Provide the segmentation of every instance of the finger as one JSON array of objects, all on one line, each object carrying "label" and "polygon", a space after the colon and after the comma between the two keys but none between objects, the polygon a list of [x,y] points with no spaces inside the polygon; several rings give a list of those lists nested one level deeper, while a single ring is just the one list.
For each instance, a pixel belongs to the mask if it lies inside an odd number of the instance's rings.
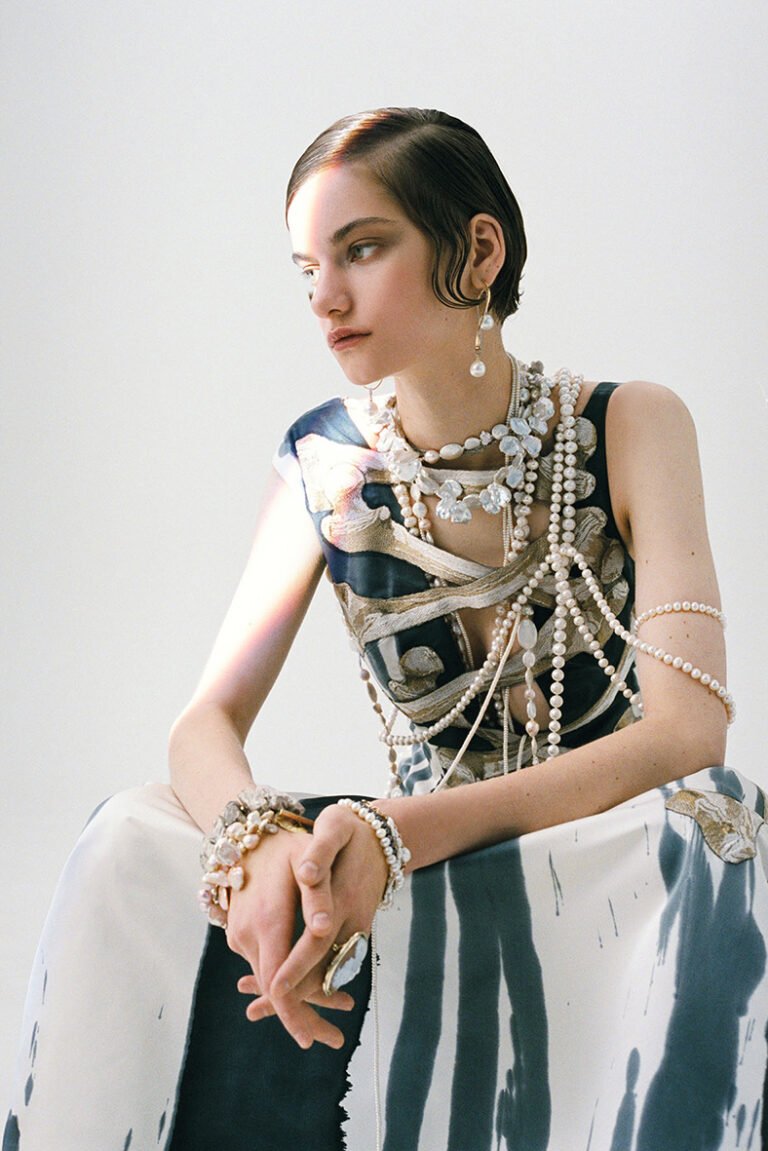
[{"label": "finger", "polygon": [[340,1030],[306,1003],[296,1000],[292,995],[272,999],[272,1005],[282,1024],[299,1046],[304,1049],[310,1048],[315,1041],[335,1049],[342,1047],[344,1043],[344,1035]]},{"label": "finger", "polygon": [[245,1014],[249,1020],[254,1022],[276,1015],[275,1010],[270,1000],[266,997],[260,997],[248,1004]]},{"label": "finger", "polygon": [[237,988],[240,993],[253,995],[257,996],[261,994],[260,980],[253,973],[240,978],[237,983]]},{"label": "finger", "polygon": [[286,904],[272,906],[264,909],[264,914],[259,917],[258,928],[258,944],[257,959],[258,965],[253,967],[254,976],[258,982],[261,990],[269,988],[276,972],[290,953],[295,927],[295,899],[289,899]]},{"label": "finger", "polygon": [[[326,997],[320,988],[305,997],[305,1001],[314,1005],[340,1011],[349,1012],[355,1008],[355,1002],[352,996],[343,991],[335,992],[331,997]],[[255,1021],[276,1015],[274,1007],[268,996],[261,996],[249,1003],[246,1009],[246,1015],[251,1021]]]},{"label": "finger", "polygon": [[[316,974],[316,968],[320,971],[319,982],[322,982],[323,974],[331,958],[328,939],[319,938],[306,929],[297,941],[282,965],[276,972],[269,990],[271,994],[284,995],[291,992],[299,994],[303,984]],[[339,935],[338,929],[333,935]]]},{"label": "finger", "polygon": [[334,903],[331,885],[332,868],[339,854],[349,842],[354,829],[342,809],[332,807],[326,809],[316,821],[312,837],[306,849],[296,861],[295,876],[300,889],[302,912],[306,926],[311,933],[321,939],[325,939],[333,932]]}]

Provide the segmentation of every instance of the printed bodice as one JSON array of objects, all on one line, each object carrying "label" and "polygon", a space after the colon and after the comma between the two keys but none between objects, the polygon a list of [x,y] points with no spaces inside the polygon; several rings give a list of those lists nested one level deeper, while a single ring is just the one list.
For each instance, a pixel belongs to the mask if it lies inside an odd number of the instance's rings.
[{"label": "printed bodice", "polygon": [[[376,450],[365,401],[334,399],[302,416],[288,431],[274,464],[289,483],[302,486],[307,508],[315,523],[331,579],[349,629],[383,693],[411,724],[426,728],[455,705],[476,675],[450,617],[464,608],[489,607],[516,597],[548,549],[544,537],[532,541],[514,563],[495,569],[452,554],[406,530],[383,455]],[[634,588],[634,567],[619,536],[610,506],[604,446],[605,409],[615,385],[602,384],[595,389],[577,423],[576,512],[576,549],[583,554],[599,581],[612,612],[628,627]],[[575,628],[568,628],[561,733],[563,748],[582,745],[634,720],[634,712],[586,651],[586,642]],[[423,747],[415,747],[400,765],[406,791],[418,790],[444,771],[477,715],[476,699],[458,720]],[[461,783],[499,773],[503,732],[491,706],[451,782]],[[530,600],[538,633],[534,674],[545,699],[549,697],[555,588],[550,574],[536,588]],[[632,652],[611,630],[580,579],[572,579],[572,590],[597,640],[623,679],[633,683]],[[505,666],[499,688],[511,687],[524,681],[523,653],[516,651]],[[551,454],[541,459],[534,498],[549,503],[553,460]],[[523,727],[515,722],[508,748],[509,761],[516,763]],[[530,751],[523,740],[521,763],[530,762]]]}]

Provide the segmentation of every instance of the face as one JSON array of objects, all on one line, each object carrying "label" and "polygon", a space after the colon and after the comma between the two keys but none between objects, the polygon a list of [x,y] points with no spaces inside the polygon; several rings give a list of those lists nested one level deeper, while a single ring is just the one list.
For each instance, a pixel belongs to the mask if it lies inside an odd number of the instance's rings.
[{"label": "face", "polygon": [[308,286],[311,306],[334,355],[351,383],[364,384],[392,375],[402,380],[444,373],[458,354],[464,362],[473,337],[476,319],[466,311],[447,307],[435,297],[431,284],[433,255],[431,243],[362,165],[347,164],[319,170],[300,185],[287,215],[295,262]]}]

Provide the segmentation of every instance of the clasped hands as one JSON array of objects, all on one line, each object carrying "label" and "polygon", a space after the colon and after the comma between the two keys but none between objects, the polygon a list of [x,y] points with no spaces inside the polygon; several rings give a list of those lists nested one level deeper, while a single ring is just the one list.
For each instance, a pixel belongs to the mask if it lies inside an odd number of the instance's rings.
[{"label": "clasped hands", "polygon": [[[342,943],[357,931],[369,931],[388,878],[388,869],[376,837],[366,824],[345,808],[333,804],[322,811],[315,822],[312,836],[281,831],[264,839],[258,849],[248,854],[243,861],[247,881],[241,890],[232,894],[228,917],[227,936],[229,946],[248,961],[253,972],[238,981],[239,992],[257,997],[247,1006],[246,1015],[253,1022],[275,1014],[300,1047],[307,1049],[316,1041],[338,1049],[345,1043],[342,1031],[314,1009],[315,1004],[343,1011],[352,1009],[355,1000],[343,990],[326,997],[321,986],[335,943]],[[305,927],[294,943],[296,912],[300,906]]]}]

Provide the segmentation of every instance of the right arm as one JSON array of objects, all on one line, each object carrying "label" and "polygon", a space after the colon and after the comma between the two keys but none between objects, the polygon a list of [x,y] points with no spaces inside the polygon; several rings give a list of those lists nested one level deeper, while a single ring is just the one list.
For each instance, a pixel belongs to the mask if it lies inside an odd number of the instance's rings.
[{"label": "right arm", "polygon": [[[283,664],[324,568],[324,557],[301,495],[276,474],[267,492],[248,563],[194,696],[171,730],[169,754],[172,789],[195,821],[208,833],[225,805],[253,781],[244,750],[246,737]],[[307,837],[283,832],[266,838],[257,851],[249,852],[242,862],[248,879],[243,889],[232,897],[226,934],[230,946],[247,960],[254,974],[241,982],[241,991],[252,994],[268,988],[291,949],[299,892],[297,872],[305,852]],[[380,849],[367,828],[353,816],[348,821],[344,853],[334,871],[350,908],[363,892],[371,919],[387,878]],[[343,1033],[327,1019],[315,1013],[303,999],[282,1002],[276,995],[279,1015],[300,1046],[310,1046],[314,1039],[338,1048],[344,1041]],[[315,935],[326,939],[334,927],[330,906],[344,919],[345,898],[331,899],[329,881],[315,892],[310,888],[301,903]],[[309,992],[308,998],[340,1010],[352,1006],[351,997],[341,991],[328,998]],[[257,767],[257,782],[270,784],[269,772]],[[347,932],[371,925],[353,922]]]},{"label": "right arm", "polygon": [[[305,614],[325,565],[314,527],[299,494],[275,474],[270,483],[259,519],[250,557],[199,684],[191,700],[172,728],[169,747],[170,776],[173,789],[194,820],[207,834],[224,806],[253,781],[243,748],[247,734],[281,668]],[[270,782],[261,771],[257,773],[259,782]]]}]

